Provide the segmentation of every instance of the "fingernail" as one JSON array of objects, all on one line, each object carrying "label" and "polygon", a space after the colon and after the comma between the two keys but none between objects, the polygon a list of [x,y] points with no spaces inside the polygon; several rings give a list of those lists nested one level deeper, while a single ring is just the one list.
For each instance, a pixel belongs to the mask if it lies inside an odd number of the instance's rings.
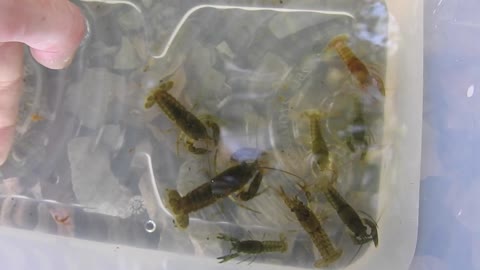
[{"label": "fingernail", "polygon": [[52,69],[62,69],[68,67],[71,63],[73,59],[72,57],[69,57],[65,58],[53,58],[48,61],[48,63],[45,63],[45,66]]},{"label": "fingernail", "polygon": [[68,67],[71,63],[73,59],[73,57],[69,57],[65,59],[64,58],[63,68]]},{"label": "fingernail", "polygon": [[67,55],[63,53],[54,52],[40,51],[32,49],[31,48],[32,55],[39,63],[50,69],[59,70],[57,69],[62,69],[66,67],[72,62],[73,58],[73,53]]}]

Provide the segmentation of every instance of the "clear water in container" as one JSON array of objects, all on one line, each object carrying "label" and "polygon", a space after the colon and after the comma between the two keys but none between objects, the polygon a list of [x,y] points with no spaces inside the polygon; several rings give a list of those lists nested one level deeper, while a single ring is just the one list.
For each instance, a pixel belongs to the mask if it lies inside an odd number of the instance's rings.
[{"label": "clear water in container", "polygon": [[[255,263],[279,264],[310,268],[321,257],[308,236],[275,191],[282,185],[290,196],[297,196],[306,204],[306,198],[295,184],[302,178],[307,187],[322,181],[324,173],[311,166],[310,126],[304,112],[316,110],[326,116],[319,124],[339,174],[334,186],[361,215],[377,221],[380,217],[379,192],[381,165],[389,166],[383,154],[388,145],[383,138],[384,120],[384,98],[361,87],[335,52],[325,52],[326,45],[335,37],[344,34],[349,36],[348,45],[364,64],[384,78],[387,54],[396,44],[388,38],[388,11],[383,1],[203,1],[202,5],[188,1],[144,1],[92,1],[78,2],[88,19],[89,31],[72,65],[64,71],[48,71],[29,58],[25,71],[26,85],[22,103],[15,145],[7,162],[0,169],[2,180],[0,187],[2,210],[0,221],[4,225],[91,240],[207,257],[213,260],[230,252],[230,242],[217,239],[219,232],[244,240],[279,240],[283,234],[289,247],[285,253],[271,253],[255,256]],[[243,203],[227,198],[190,215],[190,225],[184,230],[177,228],[166,198],[166,189],[177,189],[182,196],[234,164],[230,156],[246,160],[254,159],[259,152],[268,153],[268,166],[286,171],[295,176],[266,168],[258,197]],[[209,115],[220,127],[221,135],[217,150],[203,155],[194,155],[187,150],[178,129],[158,106],[144,109],[145,97],[161,82],[168,80],[175,82],[169,92],[188,110],[199,117]],[[357,254],[359,246],[353,244],[346,228],[322,194],[317,190],[310,205],[320,219],[334,246],[343,250],[342,258],[331,267],[344,267],[362,257],[366,248],[374,248],[370,242]],[[359,150],[352,152],[346,143],[355,128],[365,129],[367,141],[365,159],[361,159]],[[358,114],[360,109],[367,125],[358,127],[352,123]]]}]

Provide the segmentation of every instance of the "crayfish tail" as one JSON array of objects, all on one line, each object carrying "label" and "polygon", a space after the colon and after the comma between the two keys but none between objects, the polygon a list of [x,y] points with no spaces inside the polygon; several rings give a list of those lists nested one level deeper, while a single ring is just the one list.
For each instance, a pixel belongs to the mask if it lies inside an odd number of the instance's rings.
[{"label": "crayfish tail", "polygon": [[335,262],[342,256],[343,252],[342,250],[338,249],[336,251],[328,257],[323,258],[318,260],[314,263],[314,266],[317,268],[323,268],[328,266]]},{"label": "crayfish tail", "polygon": [[180,203],[181,197],[177,190],[167,190],[167,195],[168,203],[171,209],[176,215],[182,212],[181,210]]}]

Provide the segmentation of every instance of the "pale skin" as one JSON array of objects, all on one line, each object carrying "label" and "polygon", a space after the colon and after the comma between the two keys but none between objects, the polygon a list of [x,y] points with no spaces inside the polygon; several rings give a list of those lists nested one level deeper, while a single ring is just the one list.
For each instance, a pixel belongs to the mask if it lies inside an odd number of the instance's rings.
[{"label": "pale skin", "polygon": [[12,147],[19,103],[23,86],[23,66],[24,62],[23,55],[24,46],[28,46],[34,59],[48,69],[62,69],[68,66],[71,62],[77,49],[85,34],[86,30],[85,20],[79,8],[67,0],[0,0],[0,164],[4,163]]}]

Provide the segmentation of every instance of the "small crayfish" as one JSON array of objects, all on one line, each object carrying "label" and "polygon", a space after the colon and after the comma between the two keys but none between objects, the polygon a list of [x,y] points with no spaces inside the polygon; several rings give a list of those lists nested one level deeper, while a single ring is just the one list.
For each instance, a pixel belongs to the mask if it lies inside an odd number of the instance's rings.
[{"label": "small crayfish", "polygon": [[329,150],[326,142],[323,136],[320,124],[324,116],[319,112],[315,110],[308,110],[301,115],[308,117],[309,123],[310,134],[311,144],[311,149],[312,163],[318,166],[322,170],[330,169],[330,159]]},{"label": "small crayfish", "polygon": [[315,262],[314,266],[318,268],[327,266],[337,261],[343,253],[343,251],[335,248],[329,237],[323,228],[319,220],[315,215],[312,210],[296,197],[292,198],[287,195],[281,187],[278,193],[279,195],[287,206],[295,215],[298,221],[305,231],[307,232],[315,246],[323,258]]},{"label": "small crayfish", "polygon": [[[157,104],[167,116],[182,132],[179,138],[183,138],[188,151],[197,154],[204,154],[210,151],[204,148],[199,148],[194,145],[196,141],[201,140],[213,141],[214,145],[217,146],[218,144],[220,133],[220,129],[216,123],[209,117],[205,120],[205,124],[192,113],[185,108],[182,104],[167,92],[174,86],[174,81],[166,81],[157,86],[147,97],[144,106],[146,109],[150,108],[155,104]],[[207,128],[208,126],[212,131],[212,135],[209,135]]]},{"label": "small crayfish", "polygon": [[[368,218],[361,218],[351,205],[346,202],[346,201],[338,192],[334,187],[333,184],[328,184],[321,187],[321,190],[331,205],[336,211],[338,215],[343,222],[347,227],[351,233],[351,237],[354,243],[359,245],[367,243],[370,241],[373,241],[375,246],[378,246],[378,238],[377,225],[372,219]],[[370,232],[367,232],[369,228]]]},{"label": "small crayfish", "polygon": [[346,139],[346,144],[351,152],[356,152],[359,148],[361,151],[361,155],[360,157],[362,161],[366,156],[369,145],[369,139],[373,137],[368,136],[368,132],[367,125],[365,120],[361,101],[356,97],[354,107],[354,111],[355,115],[352,122],[349,126],[349,130]]},{"label": "small crayfish", "polygon": [[[175,190],[167,190],[167,197],[168,203],[175,216],[176,225],[182,228],[186,228],[189,223],[189,214],[211,205],[219,200],[229,196],[235,192],[239,192],[239,196],[241,200],[248,200],[254,197],[258,190],[262,178],[262,174],[258,168],[257,162],[250,163],[242,162],[241,164],[230,167],[213,178],[208,182],[201,185],[188,193],[183,197]],[[241,191],[241,189],[253,178],[247,191]]]},{"label": "small crayfish", "polygon": [[317,110],[308,110],[304,112],[303,111],[302,116],[307,116],[309,121],[310,140],[311,154],[309,154],[307,158],[312,168],[313,175],[317,175],[317,168],[322,172],[335,172],[336,170],[334,165],[333,158],[331,154],[326,141],[324,138],[322,130],[321,125],[322,120],[324,120],[326,113],[323,113]]},{"label": "small crayfish", "polygon": [[219,234],[216,238],[227,241],[230,241],[232,245],[231,252],[235,252],[224,256],[216,258],[222,263],[226,262],[239,256],[243,253],[244,254],[251,254],[256,256],[262,253],[271,253],[276,252],[283,253],[287,251],[288,247],[285,236],[281,234],[279,241],[269,241],[247,240],[241,241],[233,237],[223,234]]},{"label": "small crayfish", "polygon": [[350,72],[359,84],[362,89],[365,90],[372,86],[377,88],[384,97],[385,93],[384,85],[383,81],[380,75],[372,68],[369,69],[354,53],[350,47],[346,44],[349,39],[347,35],[343,34],[335,37],[329,42],[325,50],[328,52],[334,49],[347,67]]}]

